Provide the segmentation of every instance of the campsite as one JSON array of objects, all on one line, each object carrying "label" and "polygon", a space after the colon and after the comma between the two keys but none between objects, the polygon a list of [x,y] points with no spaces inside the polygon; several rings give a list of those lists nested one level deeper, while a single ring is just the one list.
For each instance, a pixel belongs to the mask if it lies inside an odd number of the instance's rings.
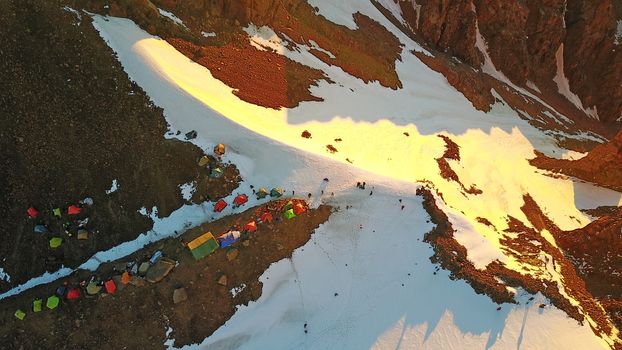
[{"label": "campsite", "polygon": [[[180,344],[199,342],[215,330],[234,313],[236,307],[257,299],[261,294],[262,286],[258,278],[270,264],[290,256],[295,249],[305,244],[316,227],[327,220],[332,208],[324,205],[316,209],[307,209],[303,200],[277,199],[189,230],[178,237],[166,239],[152,244],[123,259],[104,264],[95,272],[81,270],[66,278],[28,290],[15,297],[4,300],[0,309],[0,339],[14,348],[34,348],[40,341],[57,348],[73,348],[84,349],[96,347],[101,349],[138,348],[158,349],[163,348],[163,329],[170,327],[176,330],[172,336]],[[210,232],[217,236],[233,229],[242,231],[244,235],[228,246],[218,249],[218,243],[210,249],[198,254],[190,243]],[[149,275],[161,261],[172,261],[172,269],[165,274],[155,273],[157,283],[149,282]],[[62,298],[52,298],[57,305],[52,309],[45,305],[49,296],[55,294],[58,287],[71,286]],[[94,295],[89,295],[86,285],[93,276],[102,281],[114,281],[103,284]],[[138,271],[138,267],[151,259],[157,256],[146,275]],[[287,205],[299,208],[299,214],[291,219],[286,218]],[[36,300],[43,300],[42,310],[35,312],[32,307]],[[21,320],[14,313],[19,309],[25,314]],[[284,217],[278,223],[270,219],[276,215]],[[130,271],[132,264],[136,264],[135,275]],[[128,281],[123,283],[122,278],[129,274]],[[133,337],[139,331],[143,336]],[[80,295],[67,293],[72,290]],[[279,208],[272,212],[269,208]]]}]

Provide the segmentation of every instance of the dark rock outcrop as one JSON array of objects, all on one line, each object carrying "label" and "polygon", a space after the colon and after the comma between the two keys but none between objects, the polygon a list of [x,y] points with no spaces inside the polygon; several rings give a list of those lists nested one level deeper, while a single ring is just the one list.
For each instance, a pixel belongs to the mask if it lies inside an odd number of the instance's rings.
[{"label": "dark rock outcrop", "polygon": [[557,50],[563,50],[564,72],[569,81],[570,90],[580,97],[583,106],[587,109],[595,107],[602,122],[611,123],[622,116],[622,52],[616,39],[617,21],[622,19],[622,3],[611,0],[596,1],[582,0],[549,0],[543,1],[529,0],[525,1],[513,0],[419,0],[415,1],[399,1],[403,17],[414,33],[426,44],[433,48],[455,56],[477,68],[483,64],[483,56],[476,46],[478,28],[487,45],[487,50],[493,64],[515,84],[526,86],[528,81],[533,82],[546,97],[560,98],[557,85],[553,80],[557,73]]}]

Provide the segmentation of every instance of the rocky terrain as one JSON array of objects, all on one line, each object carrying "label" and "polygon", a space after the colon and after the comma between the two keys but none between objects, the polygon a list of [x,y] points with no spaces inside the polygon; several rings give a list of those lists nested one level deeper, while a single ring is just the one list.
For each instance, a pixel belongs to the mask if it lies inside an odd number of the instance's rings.
[{"label": "rocky terrain", "polygon": [[554,172],[561,173],[601,185],[617,191],[622,191],[622,132],[621,132],[607,143],[597,146],[586,155],[578,160],[570,160],[550,158],[540,153],[536,154],[536,157],[530,161],[536,167]]},{"label": "rocky terrain", "polygon": [[[134,238],[152,227],[152,219],[137,212],[142,208],[157,208],[157,215],[164,218],[184,203],[179,186],[184,183],[208,181],[207,173],[196,164],[204,152],[189,143],[165,138],[168,127],[161,110],[153,105],[140,87],[130,81],[112,52],[100,38],[87,17],[64,10],[59,1],[3,1],[0,5],[2,58],[0,62],[0,112],[0,141],[3,151],[0,158],[0,207],[4,214],[0,220],[0,253],[4,270],[11,276],[10,281],[0,279],[0,291],[5,291],[47,271],[55,271],[61,266],[76,267],[97,252]],[[52,208],[62,208],[64,221],[67,217],[66,208],[90,196],[95,202],[90,210],[89,239],[81,241],[66,236],[60,226],[60,220],[53,219]],[[238,184],[238,171],[232,166],[226,168],[226,176],[216,181],[202,195],[213,200],[229,194]],[[62,234],[65,244],[55,250],[50,249],[49,240],[54,233]],[[50,234],[41,235],[33,232],[34,224],[47,224],[55,227]],[[42,214],[36,220],[29,219],[25,211],[32,205]],[[118,185],[118,190],[107,195],[114,179]]]},{"label": "rocky terrain", "polygon": [[612,123],[622,118],[622,87],[619,83],[622,79],[622,53],[617,35],[618,21],[622,19],[622,4],[614,0],[599,1],[577,0],[528,1],[478,0],[464,0],[451,2],[438,0],[424,0],[408,1],[388,0],[397,3],[408,26],[423,42],[438,50],[452,55],[477,68],[485,64],[485,58],[478,45],[478,33],[482,37],[493,65],[515,84],[524,87],[536,86],[549,101],[560,98],[558,84],[554,81],[559,70],[558,59],[563,63],[562,71],[569,82],[570,92],[578,96],[583,110],[577,109],[572,114],[592,115],[605,123]]}]

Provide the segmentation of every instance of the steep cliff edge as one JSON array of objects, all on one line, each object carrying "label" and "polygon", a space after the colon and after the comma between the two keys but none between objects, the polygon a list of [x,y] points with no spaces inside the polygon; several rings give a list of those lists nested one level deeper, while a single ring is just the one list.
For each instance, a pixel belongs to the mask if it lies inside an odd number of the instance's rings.
[{"label": "steep cliff edge", "polygon": [[548,99],[567,99],[577,107],[576,113],[598,118],[605,123],[611,123],[622,118],[622,55],[620,35],[618,28],[622,20],[622,3],[611,0],[596,1],[576,0],[519,1],[515,0],[415,0],[411,1],[385,0],[399,4],[404,21],[421,41],[435,49],[457,57],[476,68],[480,68],[490,63],[516,85],[529,88]]}]

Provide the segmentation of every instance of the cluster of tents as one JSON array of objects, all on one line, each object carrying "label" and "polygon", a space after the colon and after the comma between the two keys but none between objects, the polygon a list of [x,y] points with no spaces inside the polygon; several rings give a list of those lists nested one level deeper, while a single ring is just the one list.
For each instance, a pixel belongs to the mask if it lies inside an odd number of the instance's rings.
[{"label": "cluster of tents", "polygon": [[[176,264],[174,260],[163,257],[161,251],[156,251],[149,260],[133,262],[126,264],[123,272],[104,279],[99,279],[94,276],[88,281],[83,281],[73,284],[65,283],[56,288],[54,294],[44,298],[38,298],[32,301],[31,312],[38,313],[44,310],[44,308],[51,310],[58,308],[62,301],[69,301],[79,299],[83,297],[95,297],[101,294],[114,294],[128,284],[132,284],[137,286],[144,285],[143,280],[153,283],[157,283],[169,274]],[[26,312],[19,308],[14,314],[16,318],[23,321],[26,316]]]},{"label": "cluster of tents", "polygon": [[[88,240],[89,232],[86,227],[89,222],[89,217],[79,218],[84,212],[86,206],[93,206],[93,198],[86,198],[77,204],[69,205],[64,211],[59,207],[53,209],[48,212],[41,212],[33,206],[29,207],[26,212],[29,219],[35,222],[33,230],[34,234],[51,234],[52,236],[49,241],[50,248],[54,249],[62,246],[63,238],[59,235],[63,233],[71,238],[75,233],[78,240]],[[52,234],[49,224],[55,221],[63,226],[57,230],[59,232]]]},{"label": "cluster of tents", "polygon": [[[211,254],[220,248],[226,248],[231,246],[243,237],[257,231],[258,224],[271,223],[274,219],[273,213],[268,210],[258,213],[256,218],[252,219],[243,226],[242,230],[230,230],[216,237],[211,232],[207,232],[189,242],[187,246],[194,258],[199,260]],[[279,209],[285,219],[291,219],[305,212],[307,207],[300,201],[295,202],[289,201],[281,205]]]},{"label": "cluster of tents", "polygon": [[[254,192],[258,199],[262,199],[268,196],[275,198],[281,197],[284,192],[280,187],[271,188],[273,189],[269,192],[262,186],[258,191]],[[234,207],[238,207],[244,205],[248,200],[248,196],[245,194],[240,194],[234,198],[233,203]],[[224,199],[219,199],[214,205],[214,212],[220,212],[226,208],[228,204]]]}]

